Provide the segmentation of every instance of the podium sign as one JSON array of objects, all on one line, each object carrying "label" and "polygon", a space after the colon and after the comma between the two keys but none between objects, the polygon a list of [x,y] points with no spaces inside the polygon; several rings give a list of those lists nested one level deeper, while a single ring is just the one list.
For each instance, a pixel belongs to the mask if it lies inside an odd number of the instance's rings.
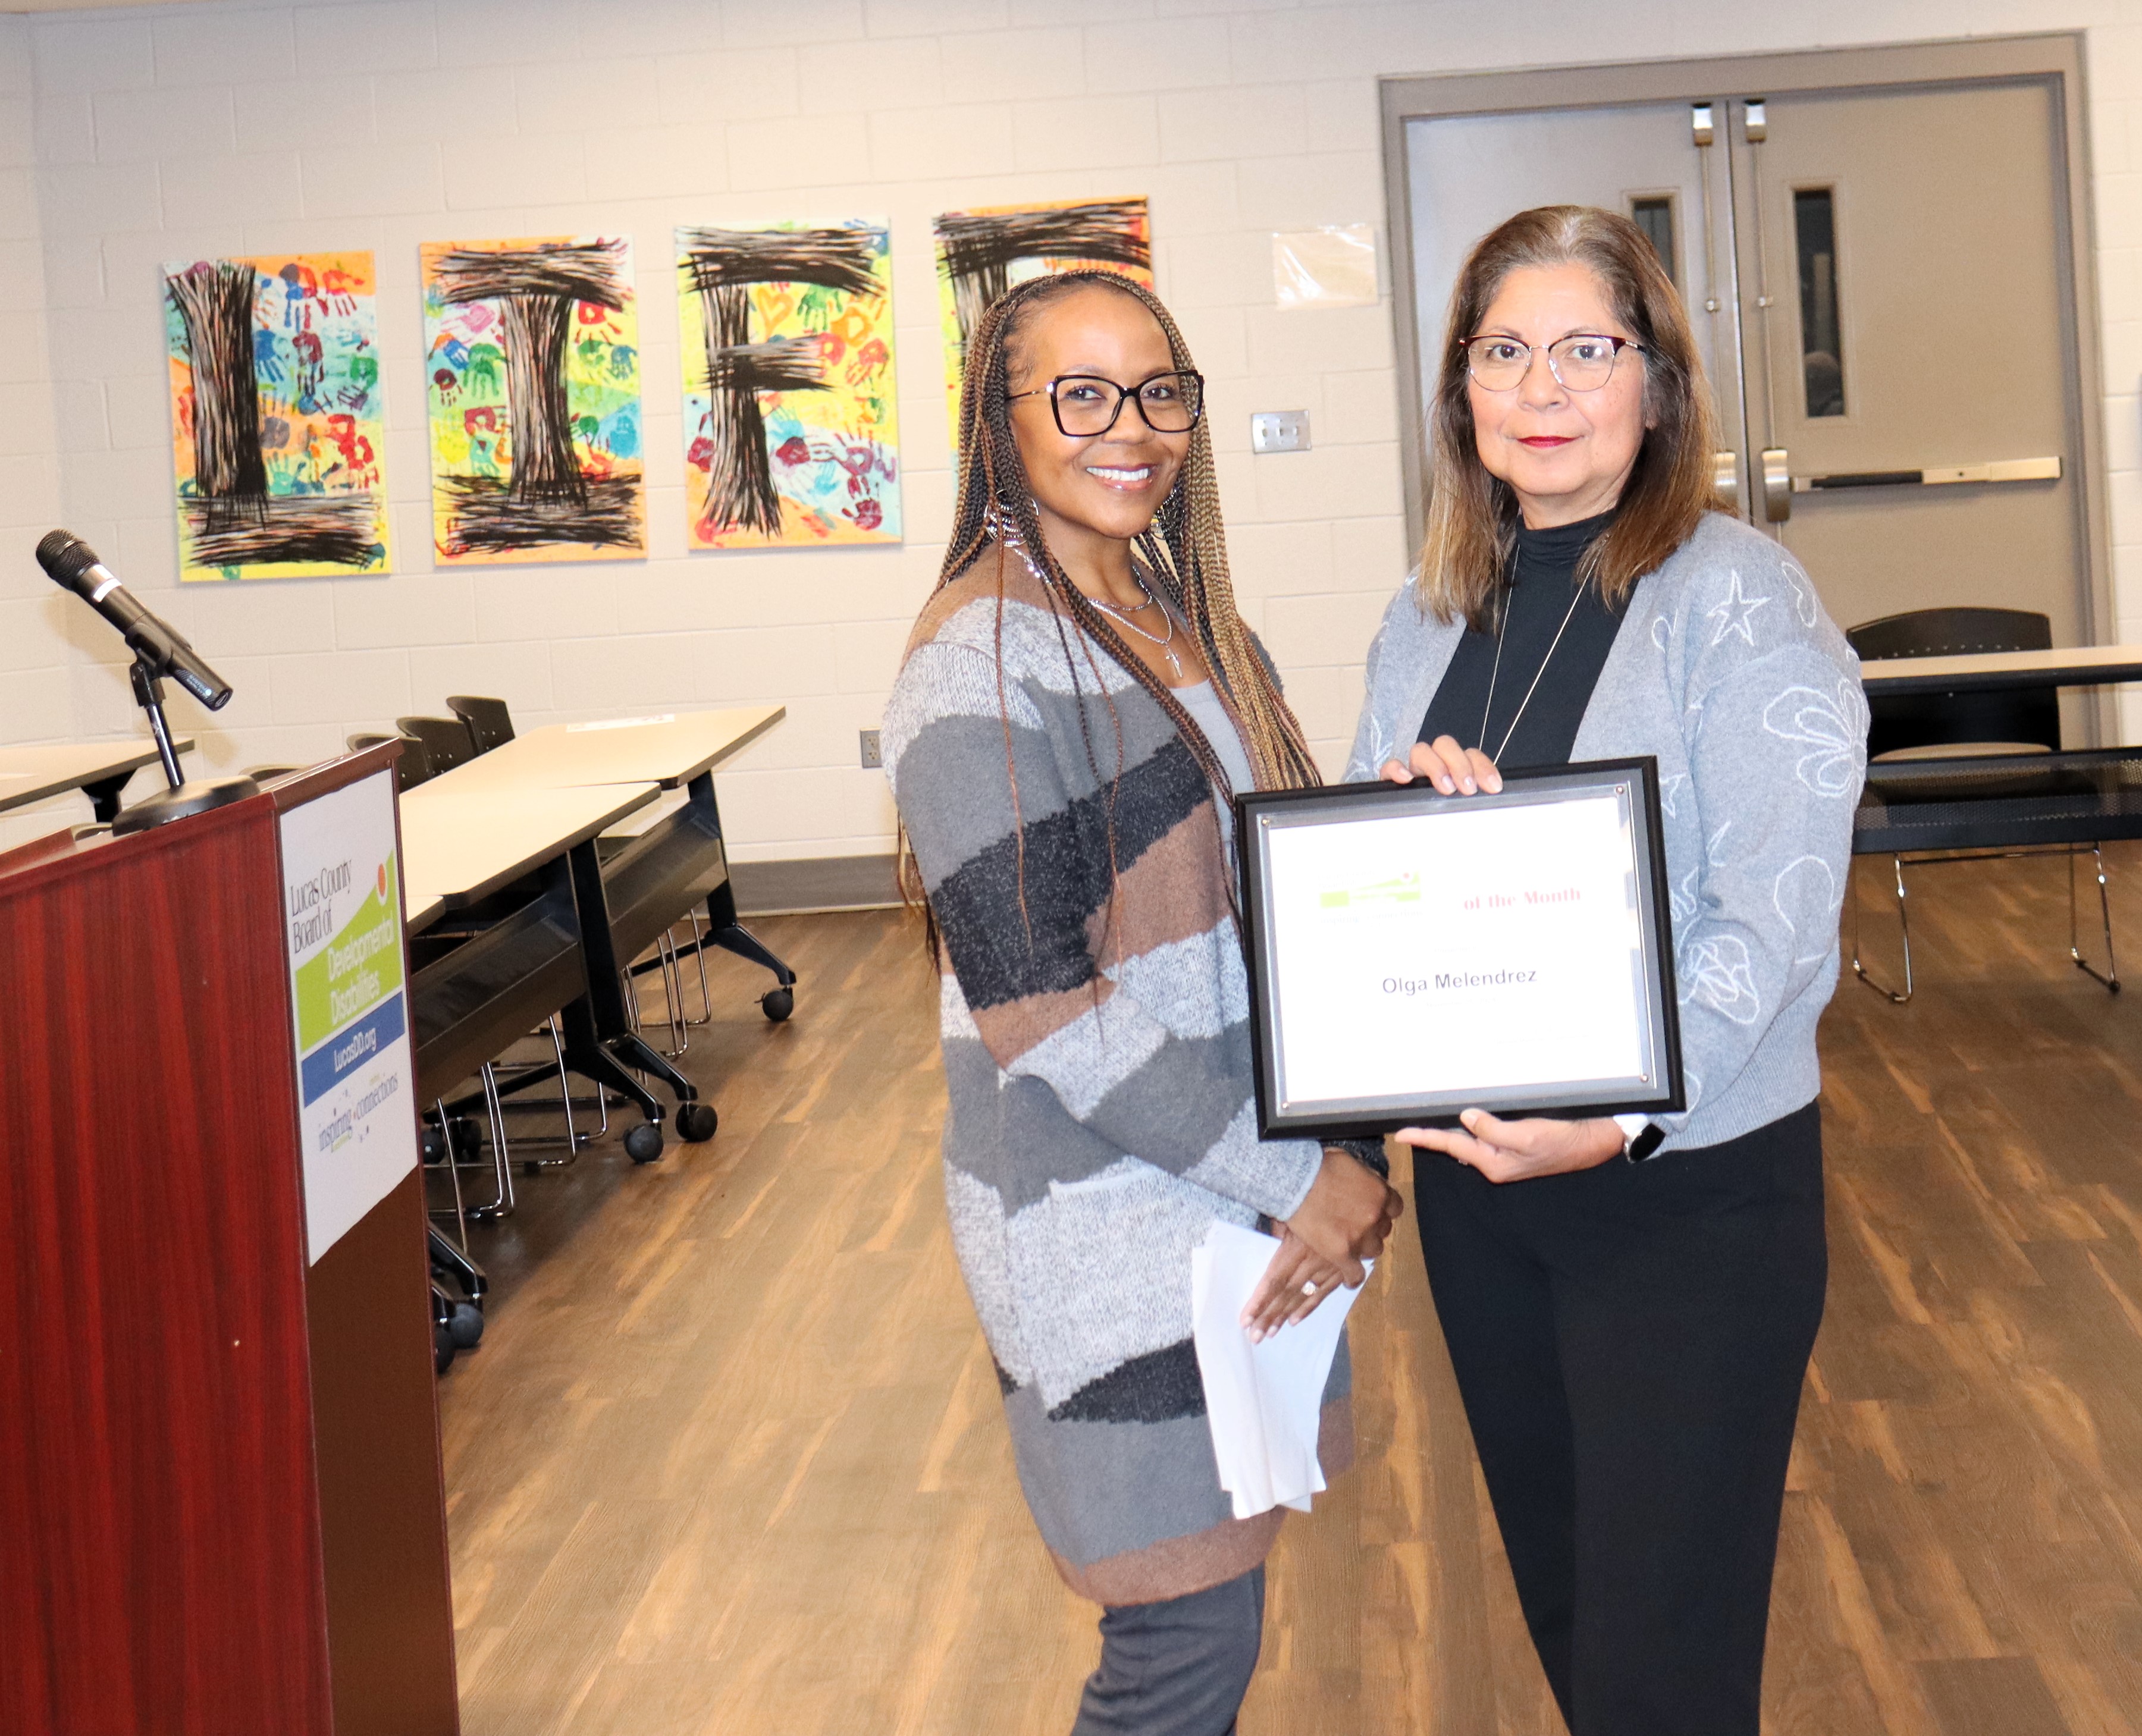
[{"label": "podium sign", "polygon": [[285,931],[294,1023],[309,1261],[314,1263],[417,1167],[414,1068],[403,969],[402,893],[392,772],[382,770],[279,815]]}]

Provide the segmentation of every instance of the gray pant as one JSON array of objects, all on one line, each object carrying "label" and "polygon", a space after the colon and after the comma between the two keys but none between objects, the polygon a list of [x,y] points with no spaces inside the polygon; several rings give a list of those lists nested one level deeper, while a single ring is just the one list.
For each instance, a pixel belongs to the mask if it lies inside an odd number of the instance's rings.
[{"label": "gray pant", "polygon": [[1099,1621],[1103,1645],[1099,1664],[1086,1685],[1073,1736],[1228,1736],[1254,1670],[1261,1647],[1265,1576],[1262,1566],[1245,1575],[1202,1591],[1161,1602],[1108,1607]]}]

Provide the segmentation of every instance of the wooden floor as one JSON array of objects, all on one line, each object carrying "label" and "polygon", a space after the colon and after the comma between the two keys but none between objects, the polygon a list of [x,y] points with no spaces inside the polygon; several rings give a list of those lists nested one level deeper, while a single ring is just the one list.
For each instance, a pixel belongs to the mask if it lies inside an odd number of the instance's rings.
[{"label": "wooden floor", "polygon": [[[635,1170],[611,1141],[565,1171],[521,1178],[521,1213],[478,1240],[497,1278],[488,1339],[442,1387],[465,1722],[471,1736],[684,1733],[1063,1734],[1096,1651],[1092,1610],[1060,1589],[1020,1505],[990,1365],[949,1250],[935,1150],[941,1109],[931,981],[900,917],[874,914],[764,921],[761,933],[802,973],[794,1021],[770,1027],[753,1004],[765,976],[729,958],[713,965],[715,1011],[684,1058],[721,1108],[718,1137]],[[2142,1729],[2142,998],[2112,998],[2069,965],[2060,864],[2040,860],[1922,870],[1912,885],[1920,994],[1897,1009],[1846,979],[1824,1028],[1833,1279],[1791,1477],[1772,1626],[1765,1729],[1823,1736],[2107,1736]],[[1534,1736],[1560,1730],[1521,1625],[1412,1240],[1398,1245],[1354,1317],[1363,1466],[1288,1529],[1274,1561],[1265,1662],[1242,1720],[1249,1736]],[[2115,857],[2115,908],[2142,973],[2142,851]],[[1893,917],[1871,900],[1868,932],[1893,957]]]}]

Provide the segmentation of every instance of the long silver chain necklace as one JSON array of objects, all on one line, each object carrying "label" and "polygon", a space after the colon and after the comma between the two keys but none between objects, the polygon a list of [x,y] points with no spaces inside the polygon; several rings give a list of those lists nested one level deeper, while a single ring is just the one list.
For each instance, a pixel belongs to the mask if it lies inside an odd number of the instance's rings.
[{"label": "long silver chain necklace", "polygon": [[[1577,586],[1568,610],[1496,749],[1488,757],[1499,765],[1507,746],[1538,685],[1583,595],[1583,585]],[[1483,750],[1509,613],[1507,602],[1498,627],[1496,656],[1491,669],[1491,678],[1480,729],[1480,738]]]}]

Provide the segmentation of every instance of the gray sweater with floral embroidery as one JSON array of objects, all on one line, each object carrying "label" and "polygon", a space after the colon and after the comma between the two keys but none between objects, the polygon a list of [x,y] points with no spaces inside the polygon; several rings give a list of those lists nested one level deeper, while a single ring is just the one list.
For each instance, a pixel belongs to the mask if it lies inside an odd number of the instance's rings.
[{"label": "gray sweater with floral embroidery", "polygon": [[[1572,752],[1574,761],[1653,755],[1658,762],[1668,862],[1688,1109],[1656,1119],[1666,1134],[1661,1150],[1711,1146],[1769,1122],[1812,1101],[1819,1087],[1815,1027],[1838,976],[1838,916],[1848,881],[1853,816],[1864,775],[1867,714],[1856,657],[1825,612],[1807,575],[1777,543],[1739,521],[1713,513],[1664,565],[1641,581],[1586,710]],[[1411,576],[1390,604],[1368,657],[1367,695],[1345,776],[1363,781],[1410,747],[1465,628],[1462,619],[1443,624],[1422,609]]]}]

